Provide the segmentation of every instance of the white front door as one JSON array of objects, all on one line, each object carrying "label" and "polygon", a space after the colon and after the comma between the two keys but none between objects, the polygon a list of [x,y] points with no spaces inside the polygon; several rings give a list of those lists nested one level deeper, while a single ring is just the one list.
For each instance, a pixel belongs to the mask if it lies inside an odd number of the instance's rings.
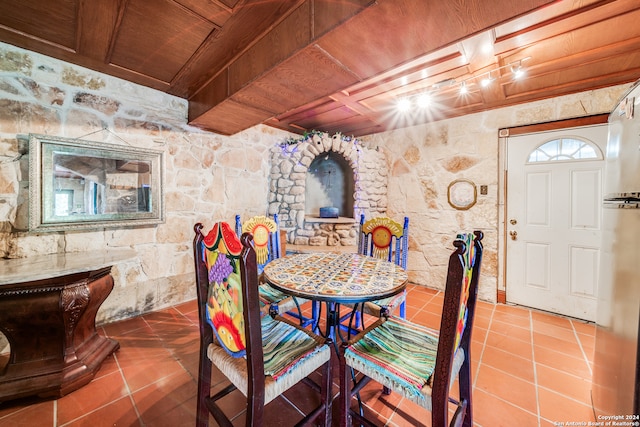
[{"label": "white front door", "polygon": [[506,283],[506,299],[510,302],[591,321],[595,321],[601,226],[603,158],[607,139],[607,124],[509,137],[507,141],[507,197],[506,236],[507,242]]}]

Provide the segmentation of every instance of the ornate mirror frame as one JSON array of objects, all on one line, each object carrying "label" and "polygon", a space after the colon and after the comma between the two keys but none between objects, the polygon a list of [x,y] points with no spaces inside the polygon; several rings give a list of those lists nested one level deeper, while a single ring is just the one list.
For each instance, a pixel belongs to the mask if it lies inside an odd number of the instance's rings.
[{"label": "ornate mirror frame", "polygon": [[162,151],[45,135],[29,134],[29,231],[65,231],[154,225],[164,222],[164,200],[163,195],[164,155]]}]

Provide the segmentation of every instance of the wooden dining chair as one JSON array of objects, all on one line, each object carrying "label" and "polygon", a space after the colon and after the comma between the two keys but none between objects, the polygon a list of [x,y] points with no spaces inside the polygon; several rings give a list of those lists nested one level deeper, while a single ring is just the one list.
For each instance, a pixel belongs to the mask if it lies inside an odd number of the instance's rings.
[{"label": "wooden dining chair", "polygon": [[[265,405],[299,382],[304,381],[320,393],[320,404],[302,419],[299,424],[316,421],[326,426],[331,424],[331,341],[318,336],[289,320],[277,315],[261,316],[258,292],[258,273],[256,255],[251,234],[245,232],[239,240],[233,228],[226,223],[218,222],[206,236],[202,234],[202,223],[195,224],[195,237],[193,243],[199,318],[200,346],[197,409],[197,427],[207,427],[210,413],[219,425],[228,427],[232,425],[231,421],[216,402],[221,398],[238,389],[246,398],[246,426],[262,426]],[[212,396],[212,365],[216,366],[230,382],[228,386]],[[307,377],[321,367],[322,373],[321,384],[317,384]],[[291,420],[282,420],[289,425]]]},{"label": "wooden dining chair", "polygon": [[[456,426],[473,427],[472,413],[470,345],[482,255],[482,231],[458,235],[454,243],[455,249],[449,259],[440,330],[436,331],[395,316],[384,316],[349,341],[341,344],[340,371],[340,401],[341,425],[350,425],[352,419],[367,425],[376,425],[351,408],[352,397],[372,379],[432,412],[432,427]],[[449,392],[456,378],[459,383],[459,399],[453,399]],[[352,369],[362,374],[352,388]],[[450,402],[457,406],[452,419],[448,423]]]},{"label": "wooden dining chair", "polygon": [[[405,216],[403,225],[387,217],[374,217],[365,222],[364,213],[360,219],[360,227],[358,237],[358,253],[383,259],[394,263],[407,270],[408,247],[409,219]],[[342,329],[351,332],[357,332],[362,325],[361,314],[368,314],[378,318],[385,314],[391,314],[399,307],[400,318],[406,318],[406,290],[391,297],[364,303],[356,308],[353,304],[344,304],[355,309],[351,312],[342,316],[340,320]]]},{"label": "wooden dining chair", "polygon": [[272,220],[264,215],[254,216],[242,223],[240,215],[236,215],[235,220],[236,235],[240,236],[244,231],[252,234],[257,258],[259,278],[259,294],[262,305],[264,311],[274,311],[278,314],[286,313],[299,320],[302,326],[306,326],[314,322],[315,318],[316,306],[312,307],[312,317],[302,315],[301,305],[308,301],[284,293],[274,288],[264,281],[262,274],[265,265],[274,259],[280,258],[283,254],[280,239],[280,229],[277,213]]},{"label": "wooden dining chair", "polygon": [[[387,217],[375,217],[365,221],[365,216],[361,214],[358,247],[359,254],[372,256],[393,262],[406,270],[408,254],[409,218],[404,216],[404,223],[401,224]],[[400,318],[406,318],[406,290],[392,297],[365,303],[363,308],[365,313],[379,317],[384,310],[391,315],[399,307]]]}]

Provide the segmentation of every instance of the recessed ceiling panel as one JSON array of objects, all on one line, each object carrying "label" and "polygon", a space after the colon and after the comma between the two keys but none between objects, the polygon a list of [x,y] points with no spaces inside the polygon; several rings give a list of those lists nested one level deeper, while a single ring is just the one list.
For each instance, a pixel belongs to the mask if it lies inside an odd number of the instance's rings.
[{"label": "recessed ceiling panel", "polygon": [[165,82],[170,82],[195,52],[215,27],[212,23],[208,21],[170,0],[131,0],[127,5],[116,39],[110,60],[112,64],[147,75]]},{"label": "recessed ceiling panel", "polygon": [[231,17],[232,9],[221,3],[209,0],[175,0],[175,1],[196,13],[220,27]]},{"label": "recessed ceiling panel", "polygon": [[0,25],[21,33],[70,49],[75,49],[77,24],[77,16],[78,0],[50,0],[46,1],[2,0],[0,4]]},{"label": "recessed ceiling panel", "polygon": [[244,88],[236,93],[234,97],[251,107],[267,109],[274,114],[280,111],[287,111],[338,91],[348,85],[355,83],[356,79],[350,72],[334,62],[321,51],[313,48],[308,48],[298,53],[253,82],[250,88]]}]

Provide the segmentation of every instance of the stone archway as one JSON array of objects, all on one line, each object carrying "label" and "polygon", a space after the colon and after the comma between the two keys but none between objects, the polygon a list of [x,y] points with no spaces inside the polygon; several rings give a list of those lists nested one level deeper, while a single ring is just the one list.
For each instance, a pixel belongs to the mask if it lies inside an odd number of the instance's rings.
[{"label": "stone archway", "polygon": [[[382,152],[364,147],[356,138],[346,137],[338,133],[332,136],[325,132],[313,132],[297,140],[290,139],[274,147],[271,153],[271,165],[269,207],[269,215],[278,214],[281,228],[287,231],[287,242],[299,245],[330,246],[341,246],[355,245],[357,228],[361,214],[368,216],[385,214],[387,209],[387,184],[388,170],[385,156]],[[310,165],[316,157],[330,152],[337,153],[345,159],[353,172],[353,212],[338,219],[315,218],[305,214],[305,194],[306,178]]]}]

